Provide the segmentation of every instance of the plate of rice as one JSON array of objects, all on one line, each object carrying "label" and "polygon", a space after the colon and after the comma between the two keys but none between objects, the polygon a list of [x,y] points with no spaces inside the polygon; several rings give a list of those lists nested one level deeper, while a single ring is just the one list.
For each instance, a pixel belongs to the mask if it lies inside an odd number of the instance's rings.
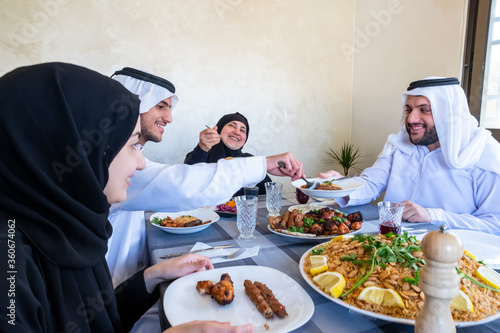
[{"label": "plate of rice", "polygon": [[[420,241],[405,233],[399,236],[369,235],[363,234],[338,238],[326,243],[319,244],[308,250],[301,258],[299,265],[302,276],[311,287],[326,298],[344,307],[367,316],[392,322],[410,325],[414,325],[417,317],[424,304],[425,295],[418,287],[418,271],[425,263],[423,259],[423,253],[419,251]],[[484,324],[500,318],[500,293],[479,286],[467,278],[462,278],[459,286],[460,290],[468,296],[474,307],[474,312],[450,308],[457,327],[464,327]],[[313,277],[325,272],[311,275],[311,255],[319,255],[327,257],[327,271],[340,273],[345,279],[346,284],[341,295],[335,298],[313,281]],[[384,247],[396,247],[409,250],[413,259],[406,263],[398,261],[385,263],[385,267],[374,265],[373,271],[368,263],[373,259],[373,249],[367,252],[364,248],[368,248],[377,241]],[[370,303],[358,298],[364,289],[370,286],[394,290],[400,297],[405,307],[379,305]],[[458,268],[466,275],[482,282],[475,274],[476,270],[483,264],[465,255],[458,261]],[[360,278],[369,275],[363,283],[359,284]]]}]

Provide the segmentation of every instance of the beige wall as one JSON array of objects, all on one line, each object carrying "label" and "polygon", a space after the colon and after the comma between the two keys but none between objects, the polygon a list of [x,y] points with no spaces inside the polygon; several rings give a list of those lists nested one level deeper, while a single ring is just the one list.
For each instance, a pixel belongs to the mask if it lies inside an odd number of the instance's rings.
[{"label": "beige wall", "polygon": [[0,0],[0,75],[22,65],[51,61],[64,61],[79,64],[109,75],[121,67],[128,66],[150,71],[169,79],[176,85],[181,100],[174,112],[174,123],[167,127],[164,143],[147,145],[144,153],[153,160],[169,163],[182,163],[185,154],[196,145],[199,131],[206,125],[213,126],[223,114],[238,111],[249,117],[251,132],[245,150],[256,155],[269,155],[291,150],[304,162],[306,175],[311,175],[331,167],[324,163],[328,147],[337,148],[344,141],[351,140],[362,148],[364,166],[372,164],[388,134],[397,130],[400,113],[399,96],[410,81],[429,75],[460,76],[467,0],[428,0],[424,1],[348,0],[183,0],[120,1],[32,0],[16,1]]}]

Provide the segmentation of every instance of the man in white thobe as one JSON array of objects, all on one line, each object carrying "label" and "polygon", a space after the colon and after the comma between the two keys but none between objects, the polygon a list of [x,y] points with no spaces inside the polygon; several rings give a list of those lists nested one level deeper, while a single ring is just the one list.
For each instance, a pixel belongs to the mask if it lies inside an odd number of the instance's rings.
[{"label": "man in white thobe", "polygon": [[[302,163],[295,159],[291,152],[267,157],[259,156],[218,161],[217,163],[189,165],[169,165],[152,162],[146,159],[146,168],[135,173],[130,182],[126,201],[111,206],[109,220],[113,227],[113,233],[108,242],[108,250],[106,257],[113,281],[115,287],[138,271],[149,266],[150,262],[145,239],[145,210],[174,212],[194,209],[204,206],[211,206],[228,201],[237,190],[245,186],[255,186],[269,173],[276,176],[289,176],[294,180],[303,176]],[[158,142],[162,140],[164,129],[172,120],[171,111],[178,101],[173,84],[163,78],[131,68],[124,68],[114,74],[112,78],[118,81],[133,93],[140,97],[141,136],[138,141],[142,145],[149,141]],[[131,332],[147,332],[160,331],[157,307],[153,307],[135,325]],[[284,162],[286,167],[279,167],[278,162]]]},{"label": "man in white thobe", "polygon": [[476,119],[470,114],[465,94],[457,79],[432,77],[422,80],[413,82],[402,96],[403,114],[400,130],[397,134],[390,135],[382,152],[372,167],[365,169],[357,180],[363,183],[364,187],[354,192],[348,197],[337,200],[341,206],[365,204],[377,198],[385,191],[384,200],[405,203],[403,219],[409,222],[430,222],[437,225],[445,224],[448,228],[476,230],[500,235],[500,145],[485,128],[479,127]]}]

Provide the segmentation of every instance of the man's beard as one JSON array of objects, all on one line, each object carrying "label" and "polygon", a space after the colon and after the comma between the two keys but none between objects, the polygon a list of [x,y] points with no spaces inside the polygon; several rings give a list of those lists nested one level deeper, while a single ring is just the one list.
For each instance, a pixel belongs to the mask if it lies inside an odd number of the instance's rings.
[{"label": "man's beard", "polygon": [[424,134],[420,139],[416,139],[414,140],[411,135],[411,132],[410,125],[406,124],[407,133],[408,131],[410,141],[414,144],[417,145],[427,146],[435,143],[439,141],[435,126],[433,126],[430,128],[424,125],[425,126],[425,130]]},{"label": "man's beard", "polygon": [[157,142],[157,143],[162,141],[162,137],[159,138],[152,133],[147,128],[143,127],[141,129],[141,136],[145,143],[150,141],[153,142]]}]

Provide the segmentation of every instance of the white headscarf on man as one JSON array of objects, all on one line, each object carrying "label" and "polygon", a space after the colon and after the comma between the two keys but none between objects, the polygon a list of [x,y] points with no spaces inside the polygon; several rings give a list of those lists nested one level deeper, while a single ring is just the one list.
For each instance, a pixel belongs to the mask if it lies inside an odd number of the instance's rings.
[{"label": "white headscarf on man", "polygon": [[[408,95],[419,96],[424,96],[429,99],[436,130],[445,161],[450,168],[470,168],[474,166],[500,175],[500,144],[491,136],[491,132],[482,127],[478,127],[478,122],[470,113],[465,93],[458,84],[444,85],[419,87],[403,93],[402,98],[403,114],[400,129],[397,134],[391,134],[380,156],[386,156],[392,153],[395,148],[409,154],[416,146],[410,142],[405,125],[405,113],[404,109]],[[424,80],[444,79],[440,77],[429,77]]]},{"label": "white headscarf on man", "polygon": [[126,75],[118,74],[111,78],[119,82],[130,91],[138,96],[141,101],[140,106],[140,114],[147,112],[158,103],[163,100],[170,97],[172,105],[170,110],[173,110],[178,101],[178,97],[174,93],[162,86]]}]

